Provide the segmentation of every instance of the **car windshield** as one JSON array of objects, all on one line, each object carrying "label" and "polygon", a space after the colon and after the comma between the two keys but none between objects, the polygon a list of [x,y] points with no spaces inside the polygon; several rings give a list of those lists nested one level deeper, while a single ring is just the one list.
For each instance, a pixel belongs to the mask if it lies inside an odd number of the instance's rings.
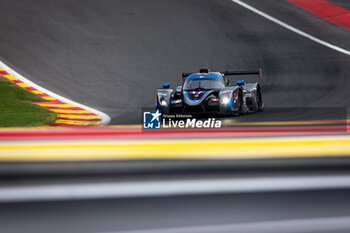
[{"label": "car windshield", "polygon": [[199,79],[187,79],[184,84],[184,89],[185,91],[199,89],[219,89],[224,87],[224,83],[222,78],[210,78],[204,79],[206,78],[201,78]]}]

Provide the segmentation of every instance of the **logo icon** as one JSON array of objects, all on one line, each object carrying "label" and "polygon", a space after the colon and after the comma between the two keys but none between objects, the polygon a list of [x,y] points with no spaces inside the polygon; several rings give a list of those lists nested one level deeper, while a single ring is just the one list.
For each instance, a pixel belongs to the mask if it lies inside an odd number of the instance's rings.
[{"label": "logo icon", "polygon": [[159,129],[161,125],[160,118],[161,114],[158,109],[156,112],[143,112],[143,128],[146,129]]}]

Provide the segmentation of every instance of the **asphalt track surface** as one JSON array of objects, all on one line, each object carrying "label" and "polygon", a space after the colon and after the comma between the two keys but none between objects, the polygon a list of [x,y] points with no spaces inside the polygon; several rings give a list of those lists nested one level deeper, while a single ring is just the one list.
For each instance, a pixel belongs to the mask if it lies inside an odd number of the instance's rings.
[{"label": "asphalt track surface", "polygon": [[[345,117],[345,108],[350,106],[349,86],[350,57],[309,40],[263,18],[228,0],[182,0],[178,1],[162,0],[139,1],[133,0],[116,1],[70,0],[0,0],[0,59],[32,81],[56,93],[106,113],[112,118],[112,124],[140,124],[141,107],[153,107],[156,89],[164,82],[170,82],[173,88],[181,82],[181,72],[192,72],[204,67],[212,67],[216,70],[264,68],[264,77],[261,83],[267,108],[264,112],[234,118],[238,121],[329,119]],[[0,232],[107,232],[231,224],[298,219],[325,219],[349,216],[349,190],[329,190],[323,191],[286,192],[142,198],[26,203],[16,203],[0,204]],[[309,34],[350,51],[350,35],[348,31],[315,16],[283,0],[244,0],[249,4]],[[317,232],[349,232],[349,225],[343,229],[318,229]],[[350,9],[346,1],[334,0],[344,7]],[[212,227],[199,232],[214,232]],[[312,231],[305,228],[293,232]],[[251,232],[258,232],[264,229],[259,227]],[[176,232],[187,232],[183,229]]]},{"label": "asphalt track surface", "polygon": [[[331,224],[330,220],[350,216],[349,190],[332,190],[324,191],[314,190],[316,191],[290,192],[244,193],[240,194],[210,195],[145,198],[110,199],[100,200],[47,202],[31,203],[16,203],[0,204],[0,229],[2,233],[19,232],[33,233],[42,232],[58,233],[62,232],[69,233],[103,233],[112,232],[149,233],[153,232],[160,233],[227,232],[253,233],[268,232],[316,232],[320,233],[341,232],[349,232],[350,228],[348,219],[346,224]],[[289,219],[297,220],[291,224],[280,224]],[[269,228],[267,222],[276,222],[274,228]],[[319,219],[316,224],[312,219]],[[309,221],[310,225],[301,224]]]},{"label": "asphalt track surface", "polygon": [[[261,83],[267,108],[265,112],[234,118],[237,121],[291,120],[344,118],[346,109],[334,112],[333,107],[345,108],[350,105],[349,87],[350,57],[300,36],[228,0],[185,0],[179,1],[159,0],[145,1],[129,0],[121,1],[63,0],[59,1],[33,0],[1,0],[0,19],[0,56],[3,61],[34,82],[65,97],[105,112],[112,118],[112,124],[139,124],[141,119],[141,107],[154,107],[156,89],[164,82],[170,82],[173,87],[181,83],[181,72],[191,72],[203,67],[212,67],[216,70],[264,68],[264,77]],[[309,34],[345,49],[350,49],[350,35],[348,31],[313,15],[285,1],[277,0],[258,1],[254,0],[246,0],[247,3]],[[342,0],[342,6],[350,5]],[[257,80],[252,77],[247,80]]]}]

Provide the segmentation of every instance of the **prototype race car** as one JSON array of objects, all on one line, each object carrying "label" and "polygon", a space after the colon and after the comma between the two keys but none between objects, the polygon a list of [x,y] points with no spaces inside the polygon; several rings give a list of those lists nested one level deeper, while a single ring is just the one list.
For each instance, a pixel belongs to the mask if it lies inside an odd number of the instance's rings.
[{"label": "prototype race car", "polygon": [[233,86],[229,81],[227,76],[248,75],[259,75],[260,79],[262,76],[262,70],[254,71],[235,71],[213,72],[207,69],[200,69],[199,73],[183,73],[183,86],[177,86],[175,91],[171,89],[169,83],[164,83],[163,88],[157,89],[156,105],[158,110],[164,114],[177,113],[195,114],[198,113],[216,113],[222,115],[236,115],[260,111],[265,107],[262,99],[262,94],[260,86],[257,82],[246,82],[243,80],[238,80]]}]

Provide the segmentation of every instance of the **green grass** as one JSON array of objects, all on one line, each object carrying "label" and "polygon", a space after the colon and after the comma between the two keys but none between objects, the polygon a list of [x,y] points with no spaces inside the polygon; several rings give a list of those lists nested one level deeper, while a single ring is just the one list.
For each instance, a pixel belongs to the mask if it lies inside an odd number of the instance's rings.
[{"label": "green grass", "polygon": [[33,93],[22,88],[10,81],[5,78],[0,76],[0,127],[22,127],[43,126],[52,123],[56,120],[56,113],[38,105],[33,104],[32,102],[36,102],[47,101]]}]

